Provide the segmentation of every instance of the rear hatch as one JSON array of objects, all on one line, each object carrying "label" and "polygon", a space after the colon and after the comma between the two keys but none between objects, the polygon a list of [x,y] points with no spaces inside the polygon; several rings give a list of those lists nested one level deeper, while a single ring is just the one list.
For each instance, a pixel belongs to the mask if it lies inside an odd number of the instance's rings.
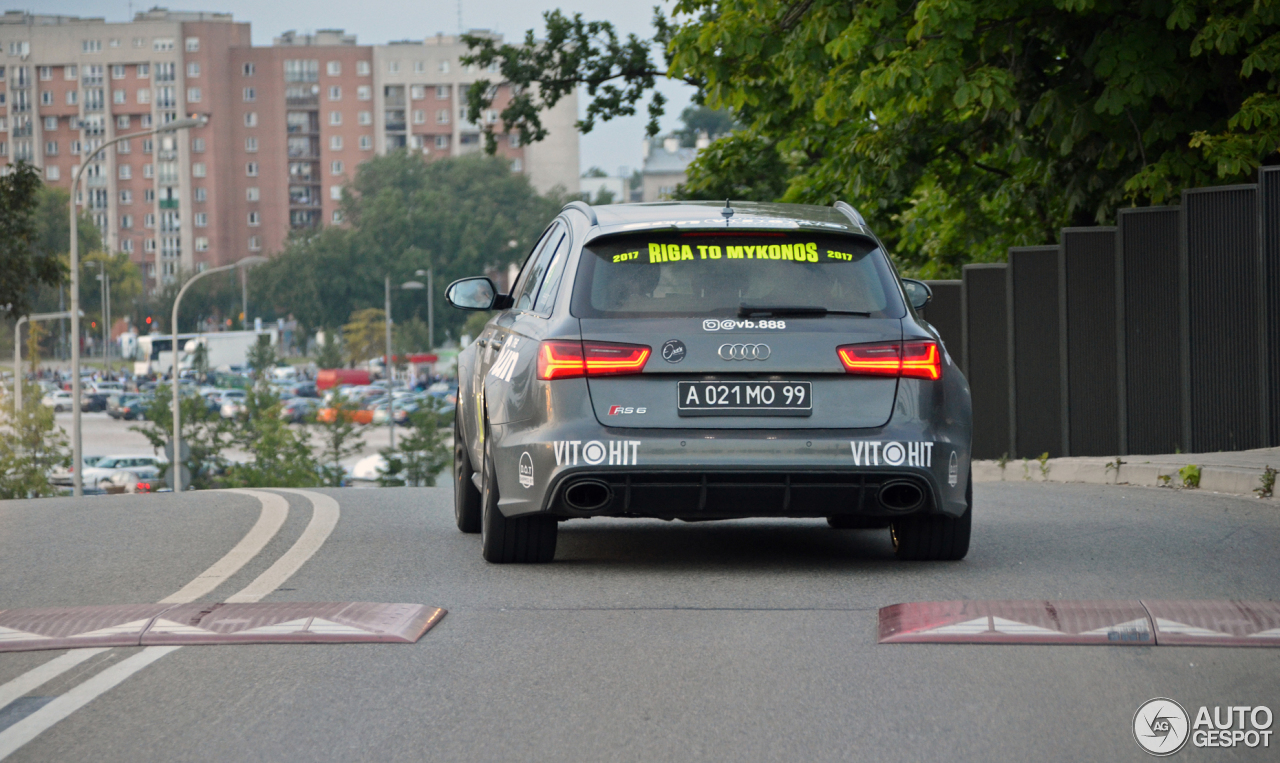
[{"label": "rear hatch", "polygon": [[641,374],[587,377],[594,412],[600,424],[633,428],[760,429],[870,428],[884,425],[892,414],[898,378],[847,375],[836,349],[843,345],[901,341],[904,307],[889,266],[872,238],[796,232],[660,232],[603,238],[584,247],[572,304],[589,351],[593,342],[648,346],[652,352]]}]

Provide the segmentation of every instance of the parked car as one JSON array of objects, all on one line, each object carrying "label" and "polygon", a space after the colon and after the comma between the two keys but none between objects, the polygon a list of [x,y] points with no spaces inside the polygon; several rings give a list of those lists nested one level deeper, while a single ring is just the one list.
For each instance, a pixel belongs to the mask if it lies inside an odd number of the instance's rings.
[{"label": "parked car", "polygon": [[132,420],[144,420],[153,399],[151,395],[135,394],[126,394],[108,397],[107,411],[108,415],[115,419]]},{"label": "parked car", "polygon": [[98,481],[98,488],[108,494],[139,493],[147,493],[154,492],[166,484],[160,468],[152,466],[148,467],[139,466],[115,471],[108,477]]},{"label": "parked car", "polygon": [[320,408],[320,400],[313,398],[305,398],[299,397],[289,399],[284,402],[279,415],[281,419],[293,423],[301,423],[313,416]]},{"label": "parked car", "polygon": [[109,456],[101,459],[92,467],[86,468],[82,477],[82,483],[86,489],[92,488],[105,490],[106,486],[101,483],[109,479],[112,475],[121,470],[128,470],[140,474],[144,474],[151,470],[162,473],[167,464],[166,460],[151,456],[135,455],[124,455],[120,456]]},{"label": "parked car", "polygon": [[73,407],[73,402],[72,393],[64,390],[57,390],[46,393],[42,399],[42,404],[53,409],[55,412],[70,411]]},{"label": "parked car", "polygon": [[243,390],[225,390],[220,397],[220,415],[226,419],[236,418],[245,414],[247,410],[246,404],[247,398],[247,393]]},{"label": "parked car", "polygon": [[[55,485],[62,486],[69,486],[73,485],[74,464],[70,468],[66,469],[59,468],[51,473],[50,478],[50,482]],[[95,466],[103,457],[99,455],[83,456],[82,461],[85,469]]]}]

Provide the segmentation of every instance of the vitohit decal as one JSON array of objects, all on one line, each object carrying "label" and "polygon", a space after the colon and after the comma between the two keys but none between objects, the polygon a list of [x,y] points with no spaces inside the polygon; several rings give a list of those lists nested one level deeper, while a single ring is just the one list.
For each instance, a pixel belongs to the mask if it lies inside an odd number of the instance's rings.
[{"label": "vitohit decal", "polygon": [[608,465],[637,465],[638,448],[643,441],[631,441],[611,440],[606,443],[596,440],[584,442],[576,441],[552,441],[557,465],[578,465],[580,461],[588,465],[599,465],[607,461]]},{"label": "vitohit decal", "polygon": [[502,349],[490,371],[490,375],[503,381],[510,382],[512,373],[519,358],[519,353],[517,349],[519,342],[519,337],[512,336],[507,344]]},{"label": "vitohit decal", "polygon": [[933,442],[859,441],[850,441],[855,466],[913,466],[930,467]]}]

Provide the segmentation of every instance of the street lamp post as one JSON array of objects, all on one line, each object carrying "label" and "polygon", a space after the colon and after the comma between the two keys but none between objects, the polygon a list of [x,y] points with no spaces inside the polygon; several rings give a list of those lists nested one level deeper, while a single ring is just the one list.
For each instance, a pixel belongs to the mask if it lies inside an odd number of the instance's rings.
[{"label": "street lamp post", "polygon": [[428,325],[428,352],[434,351],[434,325],[433,292],[434,292],[433,281],[434,266],[433,265],[426,270],[417,270],[415,274],[420,277],[425,275],[427,279]]},{"label": "street lamp post", "polygon": [[71,317],[68,311],[35,314],[19,317],[15,324],[14,367],[15,401],[15,415],[21,412],[23,404],[22,397],[21,349],[21,328],[23,323],[29,321],[36,322],[46,320],[58,320]]},{"label": "street lamp post", "polygon": [[98,265],[100,272],[95,278],[100,282],[100,290],[101,318],[103,325],[102,357],[105,371],[108,367],[109,331],[108,296],[109,290],[109,278],[106,272],[105,261],[99,260],[88,263]]},{"label": "street lamp post", "polygon": [[[390,445],[391,449],[395,449],[393,392],[391,384],[393,363],[392,348],[391,288],[391,279],[389,273],[385,279],[385,326],[386,358],[384,366],[386,372],[387,386],[387,405]],[[409,281],[400,285],[400,289],[417,290],[425,288],[422,283],[414,281]]]},{"label": "street lamp post", "polygon": [[[69,205],[70,209],[70,306],[72,375],[75,392],[72,397],[73,429],[72,439],[73,451],[73,463],[82,463],[81,402],[80,398],[79,291],[78,215],[76,205],[76,196],[79,192],[82,174],[98,155],[110,146],[123,140],[202,126],[206,123],[206,119],[201,117],[176,120],[149,130],[122,135],[105,142],[85,158],[74,174]],[[73,473],[73,496],[83,497],[82,470],[76,469]]]},{"label": "street lamp post", "polygon": [[239,267],[246,268],[253,265],[266,262],[267,258],[259,256],[250,256],[231,264],[205,270],[193,276],[182,285],[175,299],[171,317],[172,355],[173,361],[171,369],[173,432],[172,441],[173,445],[171,462],[173,489],[176,494],[182,492],[181,453],[179,358],[179,328],[178,324],[180,301],[189,287],[202,277],[219,272],[223,272]]}]

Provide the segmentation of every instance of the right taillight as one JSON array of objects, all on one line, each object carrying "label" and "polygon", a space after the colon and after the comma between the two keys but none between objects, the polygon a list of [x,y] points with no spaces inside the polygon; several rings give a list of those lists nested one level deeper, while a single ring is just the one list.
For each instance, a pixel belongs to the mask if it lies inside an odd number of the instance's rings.
[{"label": "right taillight", "polygon": [[838,356],[848,374],[917,378],[936,380],[941,376],[941,355],[937,343],[932,341],[912,341],[846,345],[837,348]]},{"label": "right taillight", "polygon": [[649,346],[614,343],[551,340],[542,342],[538,350],[537,369],[537,379],[546,380],[594,376],[637,374],[641,373],[651,353]]}]

